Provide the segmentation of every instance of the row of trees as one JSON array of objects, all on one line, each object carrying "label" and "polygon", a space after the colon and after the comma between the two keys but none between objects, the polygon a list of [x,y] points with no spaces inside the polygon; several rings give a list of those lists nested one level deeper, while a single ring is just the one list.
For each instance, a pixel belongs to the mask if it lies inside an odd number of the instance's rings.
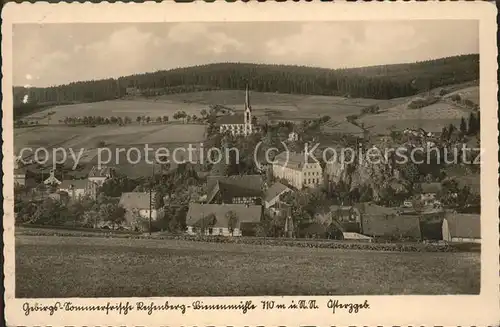
[{"label": "row of trees", "polygon": [[15,192],[15,199],[14,210],[16,214],[16,223],[25,224],[48,225],[53,226],[64,225],[76,227],[83,227],[96,228],[106,226],[114,229],[122,224],[125,220],[125,209],[119,205],[117,199],[108,197],[101,195],[95,200],[89,197],[84,198],[79,201],[64,202],[50,197],[34,200],[24,196],[19,192]]},{"label": "row of trees", "polygon": [[[210,88],[231,89],[244,89],[249,82],[253,91],[299,94],[336,95],[345,96],[384,99],[414,95],[430,88],[479,79],[479,55],[464,55],[415,63],[348,69],[328,69],[299,66],[232,63],[211,64],[121,77],[117,79],[92,80],[45,88],[34,88],[26,89],[22,87],[14,87],[14,96],[15,110],[26,110],[35,104],[102,101],[123,97],[127,87],[134,86],[147,94],[147,90],[155,90],[155,94],[168,92],[173,87],[185,88],[194,85]],[[24,105],[22,100],[28,94],[28,103]]]},{"label": "row of trees", "polygon": [[466,122],[465,118],[461,117],[460,128],[459,126],[460,132],[464,135],[470,135],[468,136],[478,135],[480,132],[480,112],[477,112],[477,114],[472,113],[471,112],[467,122]]}]

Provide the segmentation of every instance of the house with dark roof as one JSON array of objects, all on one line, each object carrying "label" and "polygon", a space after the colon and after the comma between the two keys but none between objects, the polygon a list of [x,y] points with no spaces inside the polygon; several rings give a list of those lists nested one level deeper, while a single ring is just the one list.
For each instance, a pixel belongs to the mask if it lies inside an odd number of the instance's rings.
[{"label": "house with dark roof", "polygon": [[412,215],[401,215],[393,208],[384,207],[373,204],[366,204],[364,207],[364,212],[362,213],[361,224],[362,234],[376,238],[379,238],[391,240],[400,240],[404,239],[419,240],[421,239],[420,221],[418,216]]},{"label": "house with dark roof", "polygon": [[275,206],[279,201],[280,203],[280,198],[285,194],[291,191],[291,189],[282,183],[276,182],[267,189],[264,194],[264,204],[266,209],[268,209]]},{"label": "house with dark roof", "polygon": [[120,197],[119,203],[126,211],[125,218],[128,224],[134,225],[138,219],[149,219],[151,211],[151,219],[156,221],[158,214],[154,201],[155,197],[155,193],[143,192],[125,192]]},{"label": "house with dark roof", "polygon": [[[191,235],[201,234],[208,235],[231,236],[249,236],[255,234],[255,229],[261,221],[262,211],[262,207],[259,205],[235,204],[208,204],[190,203],[186,219],[187,233]],[[229,217],[232,215],[235,219],[231,221]]]},{"label": "house with dark roof", "polygon": [[479,243],[481,242],[481,233],[480,214],[452,214],[443,219],[442,228],[442,232],[443,240],[449,242]]},{"label": "house with dark roof", "polygon": [[68,195],[72,200],[76,200],[81,198],[87,195],[87,191],[89,190],[89,181],[85,179],[86,180],[63,180],[59,186],[59,191],[66,192]]},{"label": "house with dark roof", "polygon": [[207,194],[206,203],[211,204],[252,204],[259,205],[262,203],[263,189],[263,180],[261,175],[235,175],[231,176],[207,176]]},{"label": "house with dark roof", "polygon": [[308,156],[304,153],[288,152],[283,152],[276,156],[272,165],[272,173],[275,178],[284,179],[292,186],[298,189],[302,189],[304,187],[315,187],[323,183],[323,171],[320,163],[310,156]]}]

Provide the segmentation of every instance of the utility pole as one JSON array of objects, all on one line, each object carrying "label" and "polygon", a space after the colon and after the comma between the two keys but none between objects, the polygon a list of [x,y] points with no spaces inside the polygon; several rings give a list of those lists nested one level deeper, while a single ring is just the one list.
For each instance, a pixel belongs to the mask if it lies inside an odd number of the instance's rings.
[{"label": "utility pole", "polygon": [[149,196],[149,234],[151,237],[152,231],[152,193],[154,177],[154,161],[152,164],[152,173],[150,185]]}]

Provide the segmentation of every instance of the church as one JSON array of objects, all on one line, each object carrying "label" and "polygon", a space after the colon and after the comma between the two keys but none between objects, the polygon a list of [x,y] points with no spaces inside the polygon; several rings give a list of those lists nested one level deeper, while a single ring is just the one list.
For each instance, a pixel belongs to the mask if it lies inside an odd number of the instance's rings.
[{"label": "church", "polygon": [[253,133],[255,128],[252,123],[252,112],[250,102],[249,90],[247,85],[245,96],[245,108],[243,114],[237,114],[227,115],[223,116],[218,119],[219,131],[220,133],[224,133],[228,132],[234,135],[241,135],[245,136],[249,135]]}]

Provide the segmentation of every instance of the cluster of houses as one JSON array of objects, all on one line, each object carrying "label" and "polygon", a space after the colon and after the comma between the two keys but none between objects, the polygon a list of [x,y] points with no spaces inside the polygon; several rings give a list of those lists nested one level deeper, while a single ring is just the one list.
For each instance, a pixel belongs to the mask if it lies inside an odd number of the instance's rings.
[{"label": "cluster of houses", "polygon": [[[480,242],[480,216],[476,214],[447,214],[435,219],[431,217],[423,225],[422,218],[425,213],[416,214],[411,208],[412,204],[408,202],[401,208],[390,208],[368,203],[362,203],[351,206],[333,206],[316,214],[313,220],[300,228],[300,235],[294,235],[295,229],[289,211],[289,206],[283,198],[287,193],[322,185],[325,174],[319,162],[309,158],[300,153],[283,153],[278,155],[269,169],[276,180],[286,181],[287,186],[279,181],[267,186],[261,175],[207,176],[207,191],[200,200],[191,202],[186,217],[187,233],[228,236],[253,236],[264,215],[285,217],[283,224],[284,236],[315,237],[332,237],[347,240],[370,241],[374,238],[423,240],[424,239],[439,239],[452,242]],[[99,167],[95,166],[84,180],[59,180],[52,171],[44,181],[44,185],[49,185],[56,189],[55,197],[65,194],[72,200],[77,200],[85,196],[97,197],[98,189],[105,181],[114,177],[114,170],[109,167]],[[153,201],[155,195],[148,192],[128,192],[122,194],[119,202],[126,210],[126,220],[130,226],[136,216],[157,220],[158,213]],[[224,133],[229,132],[235,135],[251,135],[255,130],[252,121],[252,113],[249,94],[247,87],[244,114],[223,116],[219,122],[219,132]],[[439,183],[423,183],[422,188],[421,199],[425,206],[429,206],[437,210],[428,212],[430,216],[436,213],[444,213],[440,208],[436,196],[441,186]],[[26,185],[26,172],[17,168],[14,173],[15,184]],[[424,131],[405,130],[404,133],[418,136],[433,137]],[[295,131],[289,134],[289,141],[296,141],[299,137]]]},{"label": "cluster of houses", "polygon": [[[93,166],[86,179],[77,180],[64,178],[58,179],[55,175],[55,170],[51,170],[47,178],[43,179],[43,184],[55,191],[49,194],[49,196],[55,199],[60,199],[64,196],[68,196],[72,200],[78,200],[84,197],[90,196],[96,199],[99,187],[103,185],[106,180],[114,177],[114,171],[111,167],[103,166],[104,167]],[[14,184],[26,186],[34,183],[27,176],[27,171],[22,168],[16,168],[14,172]]]}]

